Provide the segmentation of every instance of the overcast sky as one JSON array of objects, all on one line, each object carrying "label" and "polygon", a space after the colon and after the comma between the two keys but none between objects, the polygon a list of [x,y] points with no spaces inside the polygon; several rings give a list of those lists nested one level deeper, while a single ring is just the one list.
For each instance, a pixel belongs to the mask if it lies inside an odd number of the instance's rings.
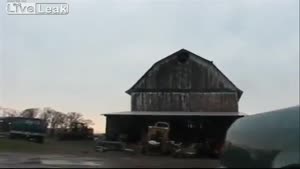
[{"label": "overcast sky", "polygon": [[[125,93],[144,73],[156,61],[182,48],[186,49],[214,62],[214,64],[244,92],[239,104],[241,112],[252,114],[270,110],[299,104],[299,0],[233,0],[229,1],[205,0],[120,0],[116,1],[94,0],[77,0],[67,1],[70,6],[70,14],[63,16],[24,16],[7,15],[5,11],[6,1],[1,1],[0,32],[0,106],[14,108],[20,110],[31,107],[51,107],[64,112],[77,111],[92,119],[96,124],[96,131],[104,131],[105,125],[104,117],[100,117],[100,113],[130,110],[130,97]],[[51,2],[61,2],[58,0],[47,0]]]}]

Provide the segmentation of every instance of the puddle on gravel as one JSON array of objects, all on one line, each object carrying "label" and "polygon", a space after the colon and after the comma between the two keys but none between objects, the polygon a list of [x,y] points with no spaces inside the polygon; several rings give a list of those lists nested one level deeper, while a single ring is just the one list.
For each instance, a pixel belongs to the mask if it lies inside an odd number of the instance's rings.
[{"label": "puddle on gravel", "polygon": [[48,165],[71,165],[86,166],[100,166],[103,165],[99,162],[89,161],[82,161],[76,162],[78,161],[61,160],[52,160],[48,159],[46,160],[41,160],[41,164]]}]

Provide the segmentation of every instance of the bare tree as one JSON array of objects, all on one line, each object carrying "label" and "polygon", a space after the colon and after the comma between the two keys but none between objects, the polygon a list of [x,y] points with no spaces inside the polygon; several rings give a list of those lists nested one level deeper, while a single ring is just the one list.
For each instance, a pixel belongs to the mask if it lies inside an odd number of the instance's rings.
[{"label": "bare tree", "polygon": [[83,115],[81,113],[75,112],[71,112],[67,113],[67,122],[68,124],[67,125],[69,126],[73,123],[77,122],[81,122],[82,119],[83,121]]},{"label": "bare tree", "polygon": [[21,117],[34,118],[38,115],[39,111],[40,111],[39,108],[31,108],[23,110],[20,114]]},{"label": "bare tree", "polygon": [[55,109],[50,108],[46,107],[48,108],[44,108],[43,113],[40,114],[39,118],[40,118],[47,121],[48,125],[48,127],[52,128],[56,128],[64,126],[64,123],[68,123],[66,122],[67,118],[67,115],[61,112],[55,110]]},{"label": "bare tree", "polygon": [[86,124],[84,125],[89,126],[94,125],[93,121],[89,119],[83,119],[79,122]]},{"label": "bare tree", "polygon": [[[65,128],[70,127],[71,123],[77,122],[81,122],[83,119],[83,117],[81,113],[74,112],[70,112],[66,114],[63,113],[55,110],[51,108],[44,108],[43,114],[42,112],[39,117],[40,118],[46,120],[48,123],[48,127],[51,128]],[[91,124],[91,122],[87,121],[86,122],[87,124]]]},{"label": "bare tree", "polygon": [[48,128],[50,128],[50,135],[52,135],[53,136],[58,128],[67,128],[68,124],[67,117],[67,115],[61,112],[57,111],[54,109],[47,107],[43,109],[43,113],[40,114],[39,118],[40,118],[47,121],[48,125]]},{"label": "bare tree", "polygon": [[83,115],[81,113],[75,112],[69,112],[67,115],[67,124],[68,122],[67,126],[69,126],[73,123],[80,122],[78,123],[83,123],[88,126],[93,125],[94,125],[94,124],[92,120],[83,118]]},{"label": "bare tree", "polygon": [[3,113],[1,113],[3,117],[17,117],[19,115],[18,111],[17,111],[13,109],[5,108],[1,108],[0,106],[0,111],[1,109],[0,113],[1,112]]},{"label": "bare tree", "polygon": [[52,127],[50,125],[52,118],[53,115],[52,114],[57,111],[51,108],[47,107],[43,109],[43,111],[39,116],[39,118],[44,120],[48,123],[48,127]]},{"label": "bare tree", "polygon": [[51,121],[50,123],[52,128],[58,128],[64,126],[64,125],[66,122],[67,117],[64,113],[56,111],[57,112],[53,112]]}]

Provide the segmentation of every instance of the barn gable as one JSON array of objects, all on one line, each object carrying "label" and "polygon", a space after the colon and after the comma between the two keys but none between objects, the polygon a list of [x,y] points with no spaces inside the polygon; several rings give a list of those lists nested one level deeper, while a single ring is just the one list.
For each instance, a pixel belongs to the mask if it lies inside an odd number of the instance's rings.
[{"label": "barn gable", "polygon": [[242,96],[242,91],[233,84],[213,63],[213,62],[205,59],[185,49],[182,49],[155,63],[130,89],[125,92],[129,94],[140,92],[196,92],[211,93],[218,92],[236,92],[238,99]]}]

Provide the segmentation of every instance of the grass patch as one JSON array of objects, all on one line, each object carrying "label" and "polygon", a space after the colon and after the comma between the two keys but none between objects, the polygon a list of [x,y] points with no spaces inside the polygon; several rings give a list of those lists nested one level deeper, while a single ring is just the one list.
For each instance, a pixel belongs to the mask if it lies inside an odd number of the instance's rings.
[{"label": "grass patch", "polygon": [[94,149],[95,143],[94,145],[94,141],[82,141],[84,140],[76,141],[58,141],[54,139],[46,139],[44,143],[45,144],[40,144],[33,142],[25,140],[13,139],[4,138],[0,138],[0,152],[22,152],[39,153],[43,153],[50,154],[48,153],[63,154],[88,154],[95,153]]}]

